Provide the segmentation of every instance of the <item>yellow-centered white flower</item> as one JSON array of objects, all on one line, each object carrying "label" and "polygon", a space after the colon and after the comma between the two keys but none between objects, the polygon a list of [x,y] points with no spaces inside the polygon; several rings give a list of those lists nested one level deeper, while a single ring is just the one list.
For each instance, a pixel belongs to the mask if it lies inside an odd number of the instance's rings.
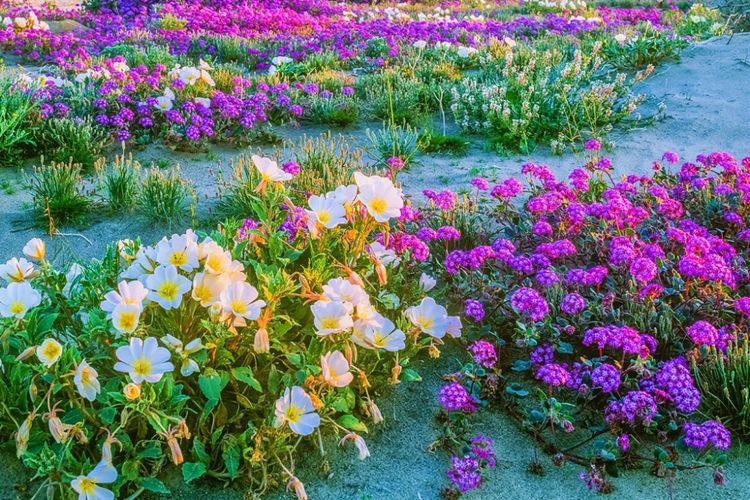
[{"label": "yellow-centered white flower", "polygon": [[438,304],[430,297],[425,297],[418,306],[409,307],[405,312],[407,318],[425,334],[438,338],[442,338],[446,334],[448,327],[448,319],[447,310],[442,306]]},{"label": "yellow-centered white flower", "polygon": [[258,297],[258,291],[251,285],[244,282],[232,282],[220,295],[220,301],[225,312],[246,320],[254,320],[258,318],[262,308],[267,304],[262,300],[256,300]]},{"label": "yellow-centered white flower", "polygon": [[29,240],[23,248],[23,254],[32,259],[40,261],[45,258],[46,246],[43,240],[39,238],[34,238]]},{"label": "yellow-centered white flower", "polygon": [[319,301],[311,306],[311,310],[314,316],[314,324],[317,330],[317,334],[322,336],[339,333],[346,331],[353,326],[353,320],[351,316],[351,306],[345,303],[336,301]]},{"label": "yellow-centered white flower", "polygon": [[165,266],[161,265],[156,268],[153,274],[146,278],[146,284],[149,290],[148,298],[157,303],[164,309],[169,310],[180,306],[183,299],[183,295],[191,290],[192,282],[187,278],[179,274],[176,267],[172,265]]},{"label": "yellow-centered white flower", "polygon": [[120,333],[129,334],[134,332],[138,327],[142,310],[141,305],[121,303],[116,306],[113,310],[111,316],[113,327]]},{"label": "yellow-centered white flower", "polygon": [[310,208],[307,212],[313,222],[318,223],[324,227],[330,229],[342,224],[346,223],[346,208],[337,199],[314,195],[309,198],[308,203]]},{"label": "yellow-centered white flower", "polygon": [[167,335],[161,338],[161,339],[164,344],[172,348],[181,359],[180,373],[185,377],[187,377],[200,370],[199,366],[196,361],[190,358],[191,355],[205,348],[200,339],[195,339],[191,341],[186,345],[183,345],[183,342],[171,335]]},{"label": "yellow-centered white flower", "polygon": [[47,338],[36,348],[36,355],[42,364],[49,368],[60,358],[63,350],[62,345],[56,340],[51,338]]},{"label": "yellow-centered white flower", "polygon": [[286,425],[296,434],[305,436],[311,434],[320,424],[320,416],[315,412],[315,408],[309,395],[299,386],[295,386],[291,388],[286,388],[283,396],[276,401],[275,406],[275,419],[274,426],[279,427]]},{"label": "yellow-centered white flower", "polygon": [[130,341],[129,345],[120,347],[116,351],[116,356],[119,361],[113,366],[116,371],[128,373],[134,384],[140,384],[144,382],[157,383],[165,373],[173,371],[174,366],[170,361],[170,351],[158,345],[156,338],[150,337],[143,340],[134,336]]},{"label": "yellow-centered white flower", "polygon": [[209,307],[213,304],[219,302],[221,294],[230,281],[223,274],[210,274],[201,272],[196,274],[193,278],[193,283],[191,295],[193,299],[199,302],[202,307]]},{"label": "yellow-centered white flower", "polygon": [[395,187],[390,179],[375,175],[369,177],[357,172],[355,178],[359,191],[357,199],[365,206],[369,214],[378,222],[386,222],[390,219],[400,216],[401,209],[404,205],[401,191]]},{"label": "yellow-centered white flower", "polygon": [[103,484],[111,484],[117,480],[117,472],[114,466],[108,461],[102,460],[97,465],[90,473],[84,476],[82,475],[77,477],[71,481],[71,487],[78,495],[78,500],[113,500],[115,497],[112,491],[98,485]]},{"label": "yellow-centered white flower", "polygon": [[36,290],[27,282],[12,282],[5,288],[0,288],[0,316],[5,317],[13,317],[17,319],[22,319],[29,310],[37,306],[41,303],[41,293]]},{"label": "yellow-centered white flower", "polygon": [[98,379],[98,373],[94,368],[89,365],[87,361],[82,360],[75,372],[73,380],[80,395],[90,401],[94,401],[101,388]]},{"label": "yellow-centered white flower", "polygon": [[262,176],[263,181],[268,182],[283,182],[292,179],[292,175],[279,168],[276,162],[269,158],[263,157],[256,155],[252,155],[252,160],[256,168]]},{"label": "yellow-centered white flower", "polygon": [[1,278],[8,282],[21,282],[35,275],[36,272],[33,265],[24,258],[19,259],[14,257],[6,262],[5,264],[0,265],[0,278]]},{"label": "yellow-centered white flower", "polygon": [[353,307],[362,304],[369,304],[369,297],[362,287],[354,284],[343,278],[332,278],[327,284],[323,286],[323,296],[330,301],[335,302],[337,301],[347,303]]},{"label": "yellow-centered white flower", "polygon": [[349,372],[350,368],[348,361],[340,351],[329,352],[325,355],[321,357],[321,374],[324,381],[329,385],[333,387],[344,387],[350,384],[353,379],[353,374]]},{"label": "yellow-centered white flower", "polygon": [[383,349],[387,351],[394,352],[404,349],[406,336],[402,330],[396,328],[395,324],[387,318],[380,316],[380,323],[369,324],[364,326],[364,328],[355,330],[351,340],[361,346],[368,349]]},{"label": "yellow-centered white flower", "polygon": [[168,239],[164,238],[156,245],[156,261],[163,266],[172,265],[186,272],[190,272],[199,266],[198,255],[198,245],[192,234],[175,235]]},{"label": "yellow-centered white flower", "polygon": [[105,294],[104,299],[101,303],[101,309],[107,312],[107,318],[111,318],[116,307],[122,305],[128,305],[135,306],[142,311],[143,302],[147,297],[149,292],[140,281],[122,281],[118,283],[117,291],[113,290]]}]

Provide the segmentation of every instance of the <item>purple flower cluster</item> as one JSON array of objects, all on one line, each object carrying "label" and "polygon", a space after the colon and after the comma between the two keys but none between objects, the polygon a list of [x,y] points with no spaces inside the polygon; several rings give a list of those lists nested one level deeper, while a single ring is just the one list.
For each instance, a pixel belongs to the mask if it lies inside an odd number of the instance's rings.
[{"label": "purple flower cluster", "polygon": [[678,357],[666,362],[657,373],[655,378],[657,383],[669,394],[678,410],[685,413],[689,413],[695,411],[700,404],[700,393],[696,387],[689,369],[683,357]]},{"label": "purple flower cluster", "polygon": [[576,292],[572,292],[563,297],[560,305],[560,309],[566,314],[575,315],[580,313],[586,308],[587,304],[585,298]]},{"label": "purple flower cluster", "polygon": [[471,299],[465,300],[465,305],[464,314],[476,322],[481,322],[485,316],[485,312],[484,307],[481,302]]},{"label": "purple flower cluster", "polygon": [[558,387],[566,384],[570,378],[570,374],[566,367],[562,365],[554,363],[548,363],[539,367],[539,368],[536,372],[535,378],[541,381],[545,384],[552,387]]},{"label": "purple flower cluster", "polygon": [[497,361],[497,354],[495,346],[490,342],[480,339],[470,344],[467,349],[472,355],[474,362],[486,368],[490,368],[494,367]]},{"label": "purple flower cluster", "polygon": [[582,343],[586,346],[596,345],[601,352],[607,348],[629,354],[635,354],[645,358],[656,349],[656,340],[651,336],[646,334],[642,334],[633,328],[626,326],[607,325],[600,327],[595,327],[585,331]]},{"label": "purple flower cluster", "polygon": [[477,410],[475,397],[472,397],[462,385],[454,382],[446,385],[441,388],[439,395],[439,401],[440,403],[446,411],[455,411],[472,412]]},{"label": "purple flower cluster", "polygon": [[648,392],[642,391],[631,391],[618,401],[611,401],[605,411],[605,421],[611,425],[628,422],[631,424],[641,423],[648,426],[657,412],[657,405],[654,399]]},{"label": "purple flower cluster", "polygon": [[512,294],[511,299],[511,305],[518,313],[527,315],[533,321],[540,321],[548,315],[549,311],[549,307],[546,301],[535,289],[527,287],[521,287]]},{"label": "purple flower cluster", "polygon": [[611,364],[603,363],[592,370],[591,375],[591,381],[593,386],[601,388],[604,393],[611,393],[618,389],[621,383],[621,373],[619,369]]},{"label": "purple flower cluster", "polygon": [[480,472],[480,465],[478,459],[472,456],[468,455],[461,458],[457,456],[453,456],[451,460],[451,466],[447,472],[448,479],[456,486],[461,493],[465,493],[480,486],[482,482],[483,478]]},{"label": "purple flower cluster", "polygon": [[731,437],[729,431],[720,423],[714,420],[709,420],[701,424],[697,424],[692,422],[686,422],[683,427],[685,435],[684,440],[686,445],[693,448],[702,449],[706,448],[709,444],[718,449],[728,449],[731,444]]}]

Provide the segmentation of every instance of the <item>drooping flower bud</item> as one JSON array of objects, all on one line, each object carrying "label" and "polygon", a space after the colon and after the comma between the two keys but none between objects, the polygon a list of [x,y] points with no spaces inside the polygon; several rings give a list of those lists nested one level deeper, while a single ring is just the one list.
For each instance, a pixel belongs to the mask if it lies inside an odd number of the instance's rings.
[{"label": "drooping flower bud", "polygon": [[140,385],[131,382],[124,387],[123,392],[126,398],[131,401],[135,400],[139,398],[141,394],[141,389]]},{"label": "drooping flower bud", "polygon": [[367,401],[367,409],[370,416],[372,420],[373,424],[377,424],[382,423],[384,419],[380,410],[376,403],[373,400],[369,399]]},{"label": "drooping flower bud", "polygon": [[25,452],[28,446],[29,437],[32,424],[35,417],[35,414],[32,412],[23,422],[20,426],[16,434],[17,459],[21,457]]},{"label": "drooping flower bud", "polygon": [[270,341],[268,333],[266,328],[260,328],[256,333],[254,338],[254,342],[253,346],[256,353],[266,353],[270,352]]},{"label": "drooping flower bud", "polygon": [[293,491],[295,494],[298,500],[307,500],[308,498],[304,485],[297,477],[293,476],[292,475],[287,485],[287,491]]}]

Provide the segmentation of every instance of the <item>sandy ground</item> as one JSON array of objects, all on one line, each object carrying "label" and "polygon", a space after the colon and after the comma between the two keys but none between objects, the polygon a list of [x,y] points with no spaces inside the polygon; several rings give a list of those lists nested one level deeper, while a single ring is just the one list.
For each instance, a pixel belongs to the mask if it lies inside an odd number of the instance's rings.
[{"label": "sandy ground", "polygon": [[[690,159],[698,153],[725,150],[740,156],[750,154],[750,99],[750,33],[699,43],[684,52],[681,62],[657,69],[657,74],[640,85],[639,91],[650,95],[644,109],[649,112],[662,102],[667,106],[666,116],[651,127],[617,131],[610,137],[617,142],[611,154],[618,172],[646,172],[665,150],[673,150]],[[315,449],[304,454],[298,471],[312,499],[436,499],[445,481],[446,456],[424,451],[437,435],[436,427],[429,423],[438,406],[435,397],[442,373],[457,369],[460,363],[450,352],[437,363],[426,363],[421,370],[424,380],[421,384],[402,384],[379,400],[389,426],[368,436],[372,457],[364,462],[357,462],[351,449],[336,451],[334,442],[328,445],[332,472],[325,479],[320,473]],[[542,460],[548,475],[542,477],[530,476],[525,469],[533,453],[528,439],[500,412],[486,411],[477,416],[475,430],[494,438],[500,462],[487,485],[467,498],[571,499],[590,496],[577,475],[581,468],[570,465],[555,469],[546,456]],[[424,188],[459,187],[479,172],[500,177],[514,175],[524,161],[544,162],[563,175],[582,163],[575,155],[554,156],[543,150],[530,155],[501,158],[483,151],[478,141],[465,158],[424,156],[421,164],[402,176],[407,193],[418,193]],[[614,481],[617,489],[610,499],[729,499],[750,498],[750,454],[736,446],[732,451],[733,459],[727,468],[727,487],[713,488],[709,471],[684,473],[671,486],[641,471],[633,471]],[[58,259],[98,257],[104,244],[118,238],[139,236],[150,243],[170,230],[166,227],[154,227],[136,216],[98,217],[88,227],[70,229],[87,237],[55,237],[49,246]],[[29,200],[20,171],[0,171],[0,260],[19,254],[25,240],[44,233],[30,223]],[[181,155],[179,159],[184,174],[192,180],[200,197],[199,209],[208,210],[217,189],[214,177],[205,173],[216,169],[219,161],[225,165],[238,152],[218,148],[209,154]],[[188,488],[173,480],[174,498],[241,499],[244,493],[239,488],[222,490],[215,484],[199,483]],[[10,455],[0,455],[0,499],[18,498],[12,487],[24,472]],[[171,155],[163,146],[153,146],[138,155],[145,160]],[[347,131],[355,144],[366,145],[364,127]],[[303,131],[285,129],[282,134],[292,141],[298,141]],[[311,136],[323,129],[306,127],[304,131]]]}]

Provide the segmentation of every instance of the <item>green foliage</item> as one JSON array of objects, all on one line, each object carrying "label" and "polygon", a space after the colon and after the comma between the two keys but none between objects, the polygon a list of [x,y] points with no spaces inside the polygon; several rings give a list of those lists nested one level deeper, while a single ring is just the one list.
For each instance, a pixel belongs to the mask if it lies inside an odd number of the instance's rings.
[{"label": "green foliage", "polygon": [[90,207],[90,200],[84,193],[81,174],[82,166],[71,162],[65,163],[52,162],[46,165],[43,163],[34,169],[27,179],[27,184],[32,196],[32,204],[39,218],[48,222],[51,231],[58,224],[81,222]]},{"label": "green foliage", "polygon": [[328,132],[314,139],[304,138],[295,159],[301,167],[301,171],[294,179],[293,184],[301,200],[305,200],[304,192],[328,192],[341,185],[350,184],[353,170],[362,170],[361,152],[351,148],[343,136],[333,136]]},{"label": "green foliage", "polygon": [[100,157],[104,148],[111,140],[108,132],[94,124],[89,117],[84,119],[76,118],[71,119],[65,118],[60,119],[52,118],[45,120],[39,130],[37,142],[42,154],[57,162],[65,162],[70,161],[81,165],[85,168],[91,168]]},{"label": "green foliage", "polygon": [[19,87],[9,78],[0,78],[0,129],[0,168],[15,165],[35,144],[34,136],[35,124],[38,119],[38,106],[29,92]]},{"label": "green foliage", "polygon": [[164,171],[152,166],[145,178],[137,197],[137,205],[142,214],[154,222],[165,222],[169,224],[178,222],[184,217],[189,198],[192,192],[192,187],[190,183],[181,177],[179,166]]},{"label": "green foliage", "polygon": [[231,163],[232,179],[228,182],[222,178],[219,182],[221,186],[220,195],[217,201],[217,209],[222,215],[239,218],[257,218],[257,195],[255,191],[261,181],[261,177],[253,163],[251,158],[246,155],[242,155]]},{"label": "green foliage", "polygon": [[131,155],[126,158],[124,154],[116,156],[113,162],[100,161],[96,164],[96,168],[100,188],[103,190],[103,194],[108,206],[115,211],[132,209],[137,201],[139,189],[139,178],[141,167],[140,163],[134,160]]},{"label": "green foliage", "polygon": [[419,150],[425,153],[434,153],[451,154],[461,156],[467,153],[469,146],[468,141],[463,137],[455,135],[444,135],[427,129],[423,134],[419,135],[418,142]]},{"label": "green foliage", "polygon": [[411,164],[415,163],[418,152],[418,136],[415,130],[409,126],[386,126],[375,131],[368,129],[366,133],[374,150],[374,155],[379,164],[385,165],[387,160],[392,157],[398,157],[404,162],[404,168],[408,168]]},{"label": "green foliage", "polygon": [[613,38],[605,41],[602,51],[603,56],[607,62],[619,69],[643,69],[650,65],[656,65],[668,60],[679,60],[680,52],[689,44],[686,40],[653,28],[650,24],[645,24],[638,30],[638,36],[627,38],[622,42]]},{"label": "green foliage", "polygon": [[696,382],[701,392],[701,404],[700,411],[708,418],[717,418],[737,436],[745,440],[750,439],[750,347],[747,337],[728,346],[726,353],[711,348],[706,359],[692,365]]},{"label": "green foliage", "polygon": [[413,76],[407,76],[395,70],[387,69],[380,72],[367,75],[357,80],[356,88],[358,97],[363,101],[370,118],[375,120],[386,121],[397,124],[404,124],[417,125],[423,122],[439,108],[433,94],[433,87],[420,79]]},{"label": "green foliage", "polygon": [[304,117],[315,123],[320,123],[340,127],[346,127],[355,123],[359,116],[359,104],[355,99],[348,97],[340,96],[325,98],[318,96],[311,98],[309,113]]}]

